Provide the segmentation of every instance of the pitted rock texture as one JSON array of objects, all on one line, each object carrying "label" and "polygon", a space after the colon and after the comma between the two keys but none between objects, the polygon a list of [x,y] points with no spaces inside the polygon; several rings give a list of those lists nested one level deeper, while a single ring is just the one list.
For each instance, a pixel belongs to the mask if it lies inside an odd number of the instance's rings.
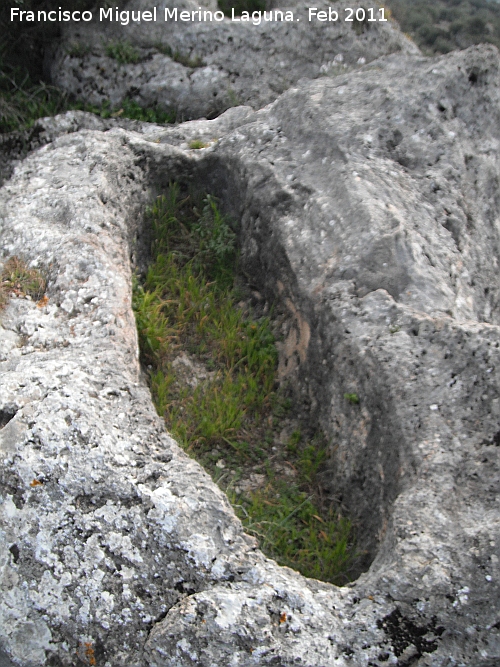
[{"label": "pitted rock texture", "polygon": [[[144,106],[157,105],[174,113],[179,121],[202,117],[213,118],[229,107],[244,104],[259,108],[271,102],[301,78],[314,78],[353,68],[387,53],[418,53],[418,48],[389,22],[345,22],[345,6],[359,8],[360,3],[341,2],[334,5],[341,18],[336,22],[310,22],[307,7],[302,4],[292,7],[293,22],[263,22],[259,25],[231,20],[198,22],[164,21],[164,7],[199,11],[199,3],[188,0],[182,3],[163,2],[157,5],[157,22],[120,25],[116,20],[68,26],[50,68],[54,83],[78,98],[95,105],[109,100],[114,107],[127,97]],[[126,44],[134,48],[139,59],[136,63],[121,63],[107,55],[107,45]],[[123,7],[125,11],[151,10],[152,5],[146,0],[134,0]],[[171,54],[164,55],[168,46]]]},{"label": "pitted rock texture", "polygon": [[12,175],[14,167],[32,151],[50,142],[55,138],[63,134],[72,133],[82,129],[92,129],[103,130],[118,127],[141,131],[144,127],[142,123],[133,120],[115,118],[103,119],[93,115],[73,113],[66,116],[60,116],[56,122],[50,117],[38,119],[29,129],[4,134],[0,134],[0,186]]},{"label": "pitted rock texture", "polygon": [[[476,47],[436,59],[391,54],[344,76],[300,82],[265,109],[235,108],[213,121],[193,121],[170,129],[144,125],[135,131],[101,126],[67,133],[71,124],[84,129],[88,116],[73,113],[53,122],[52,141],[22,162],[0,192],[3,257],[18,254],[48,273],[47,305],[14,298],[2,316],[0,412],[10,417],[2,429],[0,649],[19,665],[99,664],[171,667],[240,665],[369,666],[492,666],[500,660],[499,503],[500,329],[498,319],[498,227],[499,55],[493,47]],[[140,378],[134,322],[130,307],[131,260],[141,264],[148,234],[139,211],[172,180],[195,184],[220,197],[223,207],[241,222],[242,267],[252,282],[289,312],[289,332],[281,347],[280,373],[297,387],[303,403],[332,440],[326,484],[357,520],[360,546],[373,561],[368,571],[349,587],[337,588],[305,578],[264,558],[245,534],[225,498],[194,461],[187,459],[163,430]],[[189,150],[194,137],[211,143],[207,149]],[[357,393],[359,405],[345,400],[344,393]]]}]

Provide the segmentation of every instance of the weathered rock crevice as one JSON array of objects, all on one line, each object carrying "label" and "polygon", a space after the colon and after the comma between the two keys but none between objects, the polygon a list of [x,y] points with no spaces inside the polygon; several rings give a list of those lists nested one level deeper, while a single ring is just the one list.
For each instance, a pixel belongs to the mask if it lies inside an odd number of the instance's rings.
[{"label": "weathered rock crevice", "polygon": [[[246,278],[287,320],[287,333],[279,346],[280,355],[279,366],[280,381],[291,387],[296,408],[313,430],[320,425],[330,438],[330,468],[322,476],[322,482],[334,505],[343,504],[355,523],[359,549],[364,555],[359,561],[360,572],[368,568],[387,529],[393,503],[406,481],[410,482],[417,465],[399,425],[392,394],[391,379],[373,356],[365,353],[342,322],[328,298],[301,289],[287,253],[286,236],[280,228],[280,220],[297,213],[297,200],[272,174],[263,168],[250,182],[245,163],[212,154],[194,163],[191,175],[183,168],[168,175],[173,181],[200,188],[217,196],[223,209],[240,223],[241,269]],[[350,461],[337,461],[338,442],[347,439]],[[344,396],[351,391],[363,397],[362,405],[352,405]]]}]

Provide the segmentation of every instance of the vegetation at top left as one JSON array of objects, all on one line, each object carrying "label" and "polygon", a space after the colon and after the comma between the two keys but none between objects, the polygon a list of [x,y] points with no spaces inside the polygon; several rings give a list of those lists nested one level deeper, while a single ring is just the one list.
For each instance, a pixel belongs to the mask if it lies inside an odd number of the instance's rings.
[{"label": "vegetation at top left", "polygon": [[34,85],[26,72],[6,66],[0,54],[0,133],[4,133],[22,130],[31,127],[36,120],[43,117],[55,115],[70,110],[81,110],[96,114],[103,118],[127,118],[140,121],[162,124],[175,122],[175,112],[162,109],[156,106],[144,108],[132,99],[125,99],[117,107],[113,107],[107,102],[100,106],[87,104],[73,99],[55,86],[49,85],[42,81]]},{"label": "vegetation at top left", "polygon": [[[61,4],[59,0],[13,0],[9,5],[3,4],[0,8],[0,134],[29,128],[38,118],[55,115],[71,109],[87,111],[105,118],[120,117],[156,123],[169,123],[175,121],[175,114],[157,107],[143,108],[132,99],[125,99],[116,108],[105,102],[101,107],[77,101],[50,83],[44,68],[47,53],[56,43],[60,33],[60,23],[10,21],[10,7],[18,6],[23,10],[35,12],[57,10]],[[106,48],[107,55],[122,63],[136,62],[138,56],[128,43],[109,43]],[[84,11],[95,8],[95,0],[66,0],[63,9]],[[80,46],[80,56],[86,51],[81,45],[72,45],[73,52]]]},{"label": "vegetation at top left", "polygon": [[[59,22],[30,22],[10,21],[10,9],[17,7],[22,10],[38,12],[43,11],[57,10],[61,5],[60,0],[11,0],[11,2],[1,3],[0,12],[0,48],[2,55],[2,70],[6,69],[10,72],[16,70],[29,78],[30,82],[34,84],[46,79],[44,68],[44,59],[47,49],[51,47],[60,34]],[[92,9],[96,0],[65,0],[64,9],[82,11]]]}]

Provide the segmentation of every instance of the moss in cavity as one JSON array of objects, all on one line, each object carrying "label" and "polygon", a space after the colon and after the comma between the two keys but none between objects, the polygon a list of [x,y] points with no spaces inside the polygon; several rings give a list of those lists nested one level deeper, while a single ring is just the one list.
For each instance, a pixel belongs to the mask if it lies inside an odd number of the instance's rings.
[{"label": "moss in cavity", "polygon": [[[289,417],[291,403],[276,385],[277,355],[271,321],[267,315],[252,313],[245,300],[245,289],[237,286],[237,261],[236,234],[212,197],[181,196],[179,186],[172,185],[167,195],[157,199],[149,213],[154,235],[153,260],[143,281],[135,280],[133,301],[143,362],[148,368],[154,402],[168,429],[187,452],[198,460],[227,494],[247,531],[257,537],[264,552],[281,563],[297,569],[305,575],[336,583],[345,583],[354,557],[350,522],[323,504],[317,474],[324,460],[326,443],[320,438],[307,439],[297,428],[285,443],[277,447],[278,437]],[[252,477],[259,480],[257,487],[249,488],[242,483]]]}]

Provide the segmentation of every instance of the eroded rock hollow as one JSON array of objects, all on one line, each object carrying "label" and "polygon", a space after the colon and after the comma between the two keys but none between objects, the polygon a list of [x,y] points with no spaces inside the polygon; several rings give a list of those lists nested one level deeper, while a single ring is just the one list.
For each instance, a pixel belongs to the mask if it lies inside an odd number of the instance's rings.
[{"label": "eroded rock hollow", "polygon": [[[46,144],[23,159],[0,191],[0,228],[3,258],[21,256],[48,275],[47,302],[12,297],[2,315],[0,361],[0,645],[4,661],[23,666],[92,664],[113,666],[338,665],[495,665],[500,658],[499,481],[500,350],[498,258],[499,254],[499,53],[492,47],[482,46],[430,60],[412,52],[384,55],[339,74],[297,82],[266,108],[235,107],[213,120],[198,120],[171,127],[103,121],[78,111],[38,123],[36,132]],[[166,432],[140,379],[136,330],[131,305],[131,267],[140,254],[145,205],[172,180],[196,184],[220,197],[224,209],[240,220],[243,267],[269,299],[279,298],[292,323],[282,354],[281,373],[291,376],[332,443],[325,483],[349,509],[371,566],[356,582],[341,589],[306,578],[265,558],[241,527],[224,495],[194,461],[186,457]],[[209,145],[202,150],[188,149],[193,138]],[[357,393],[359,405],[345,400],[345,393]]]}]

